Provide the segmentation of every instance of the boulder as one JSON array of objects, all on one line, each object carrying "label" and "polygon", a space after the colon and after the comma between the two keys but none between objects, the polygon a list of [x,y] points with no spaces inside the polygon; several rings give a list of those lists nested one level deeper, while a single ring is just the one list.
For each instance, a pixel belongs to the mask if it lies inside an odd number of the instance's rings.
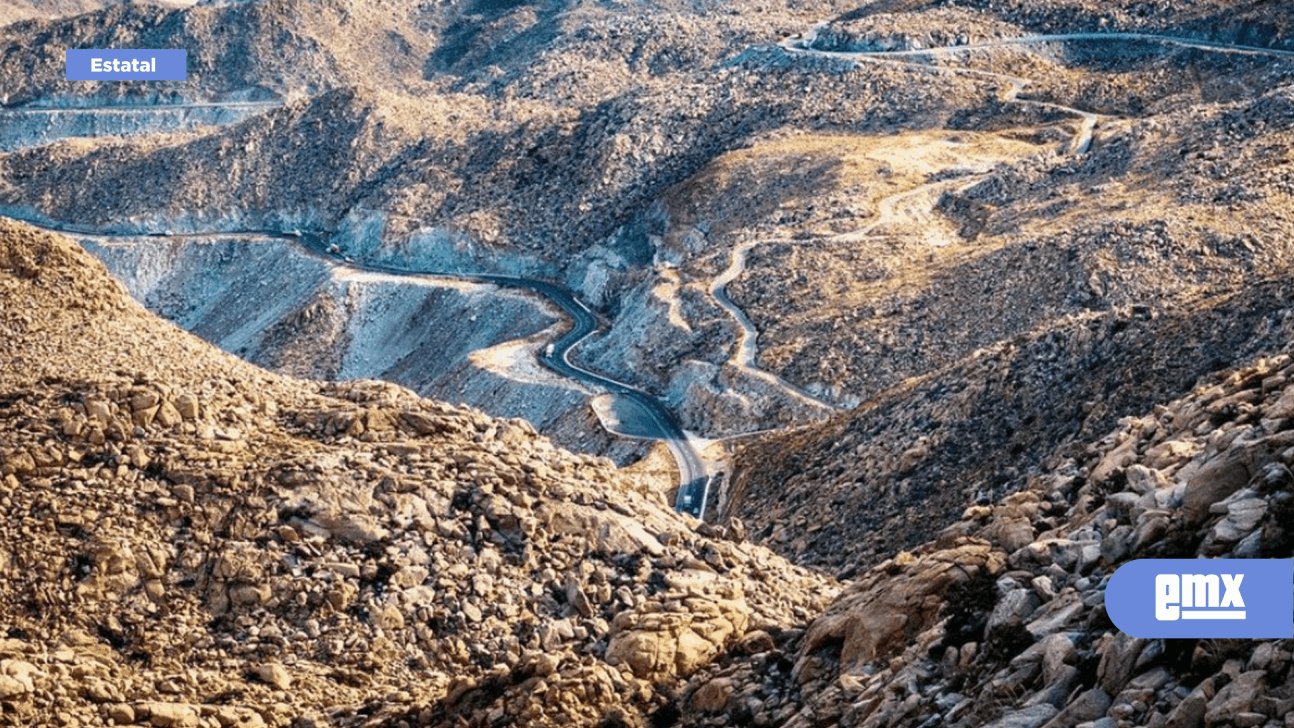
[{"label": "boulder", "polygon": [[935,624],[944,607],[944,596],[954,585],[965,581],[975,572],[999,573],[1003,565],[1002,552],[993,550],[985,541],[968,540],[960,545],[926,555],[901,567],[899,572],[891,575],[888,569],[877,568],[810,625],[802,649],[803,654],[810,654],[828,645],[843,642],[840,660],[845,669],[864,664],[901,648],[912,638]]},{"label": "boulder", "polygon": [[1208,701],[1203,686],[1197,688],[1189,694],[1168,714],[1167,728],[1202,728],[1206,711],[1208,706]]},{"label": "boulder", "polygon": [[1122,690],[1131,677],[1134,666],[1146,640],[1130,636],[1120,631],[1104,636],[1096,649],[1102,655],[1098,668],[1098,680],[1101,687],[1110,695],[1116,695]]},{"label": "boulder", "polygon": [[200,412],[198,397],[188,393],[183,393],[176,397],[175,404],[175,409],[182,418],[187,421],[192,421],[198,419]]},{"label": "boulder", "polygon": [[150,724],[158,728],[197,728],[200,724],[200,712],[197,706],[187,704],[167,702],[145,702],[135,705],[137,717],[147,716]]},{"label": "boulder", "polygon": [[1022,623],[1042,604],[1032,589],[1017,588],[1009,591],[995,606],[988,620],[987,629],[991,632],[999,628],[1009,625]]},{"label": "boulder", "polygon": [[1181,513],[1188,524],[1193,525],[1200,523],[1207,517],[1210,507],[1245,486],[1251,477],[1247,460],[1242,454],[1228,452],[1217,456],[1203,464],[1187,481]]},{"label": "boulder", "polygon": [[256,675],[260,681],[279,690],[288,690],[291,686],[293,681],[289,673],[283,665],[276,663],[268,663],[259,666],[256,670]]},{"label": "boulder", "polygon": [[743,600],[689,598],[683,611],[660,612],[649,602],[639,609],[623,612],[617,616],[612,625],[605,660],[612,666],[625,665],[640,679],[662,682],[675,676],[687,676],[706,664],[744,635],[749,623],[749,609]]},{"label": "boulder", "polygon": [[0,700],[9,700],[23,696],[31,692],[29,688],[20,681],[7,675],[0,675]]},{"label": "boulder", "polygon": [[1056,716],[1059,711],[1053,705],[1043,703],[1007,713],[983,728],[1037,728]]},{"label": "boulder", "polygon": [[1034,528],[1028,519],[1020,517],[1011,518],[1005,517],[994,520],[983,532],[984,537],[1007,552],[1011,553],[1033,542],[1035,537]]},{"label": "boulder", "polygon": [[723,711],[727,706],[732,696],[734,688],[732,680],[725,678],[718,678],[703,685],[694,693],[691,699],[691,705],[694,711],[716,713]]},{"label": "boulder", "polygon": [[1052,684],[1061,673],[1061,668],[1069,662],[1075,651],[1073,635],[1064,633],[1057,633],[1048,636],[1040,642],[1042,653],[1043,679],[1045,684]]},{"label": "boulder", "polygon": [[1046,723],[1044,728],[1073,728],[1080,723],[1091,721],[1104,716],[1111,704],[1111,697],[1101,687],[1096,687],[1082,693],[1067,706]]},{"label": "boulder", "polygon": [[1128,487],[1134,492],[1142,495],[1153,492],[1159,489],[1171,486],[1172,482],[1159,470],[1140,464],[1135,464],[1128,467],[1126,472]]},{"label": "boulder", "polygon": [[1229,722],[1238,714],[1250,712],[1254,701],[1264,689],[1266,671],[1255,670],[1242,673],[1217,692],[1209,703],[1203,719],[1206,726],[1220,725]]}]

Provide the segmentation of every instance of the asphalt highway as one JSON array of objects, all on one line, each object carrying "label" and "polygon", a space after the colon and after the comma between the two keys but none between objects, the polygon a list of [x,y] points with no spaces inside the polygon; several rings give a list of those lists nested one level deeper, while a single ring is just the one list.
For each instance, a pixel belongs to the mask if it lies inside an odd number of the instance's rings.
[{"label": "asphalt highway", "polygon": [[665,443],[676,461],[679,473],[679,487],[674,509],[702,519],[710,481],[703,459],[689,440],[671,411],[656,398],[627,384],[582,367],[571,359],[572,349],[600,328],[598,317],[570,291],[552,282],[533,278],[488,274],[467,274],[405,268],[356,261],[331,252],[321,236],[310,234],[290,237],[315,254],[356,270],[396,275],[424,275],[491,284],[506,288],[526,290],[544,297],[562,309],[572,321],[572,326],[539,356],[540,363],[557,373],[607,391],[638,409],[645,416],[640,419],[654,424],[653,436]]},{"label": "asphalt highway", "polygon": [[[703,459],[689,440],[671,411],[658,399],[627,384],[589,370],[572,361],[572,349],[600,328],[598,317],[570,291],[552,282],[533,278],[487,274],[467,274],[407,268],[357,261],[335,251],[322,234],[307,232],[286,233],[270,230],[239,230],[175,234],[163,233],[167,237],[184,238],[203,237],[270,238],[299,245],[311,254],[352,270],[399,276],[423,276],[490,284],[505,288],[525,290],[543,297],[561,308],[571,320],[572,326],[539,356],[540,363],[561,375],[605,390],[636,411],[635,420],[652,424],[644,434],[665,442],[676,462],[679,473],[679,486],[675,509],[702,519],[710,481]],[[53,232],[102,239],[139,238],[147,234],[104,233],[89,226],[41,221],[27,220],[28,224]]]}]

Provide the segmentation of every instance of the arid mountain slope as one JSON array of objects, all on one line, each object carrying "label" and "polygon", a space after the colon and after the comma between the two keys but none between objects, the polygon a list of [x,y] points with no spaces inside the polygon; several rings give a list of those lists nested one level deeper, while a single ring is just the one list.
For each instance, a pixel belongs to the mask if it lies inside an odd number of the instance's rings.
[{"label": "arid mountain slope", "polygon": [[[0,9],[0,27],[26,20],[47,20],[95,11],[113,5],[128,3],[132,0],[9,0],[4,7]],[[195,4],[197,0],[154,0],[149,4],[166,7],[185,7]]]},{"label": "arid mountain slope", "polygon": [[988,502],[1023,487],[1054,464],[1054,458],[1078,449],[1125,417],[1146,410],[1188,388],[1208,372],[1285,346],[1294,334],[1294,289],[1283,280],[1153,314],[1127,307],[1061,322],[1049,329],[986,349],[962,363],[897,386],[828,424],[775,435],[740,450],[730,513],[747,520],[755,538],[798,560],[820,564],[850,575],[894,553],[934,537],[967,503]]},{"label": "arid mountain slope", "polygon": [[0,219],[0,419],[0,487],[7,516],[0,525],[1,706],[8,724],[227,726],[375,723],[394,711],[422,713],[424,725],[454,725],[458,714],[485,703],[531,725],[592,724],[613,713],[639,721],[668,701],[672,684],[738,643],[781,644],[837,591],[830,581],[794,567],[760,547],[699,534],[655,492],[600,460],[555,449],[528,426],[433,402],[379,381],[319,384],[272,375],[225,354],[143,311],[90,256],[68,240]]},{"label": "arid mountain slope", "polygon": [[[812,624],[800,643],[789,685],[764,675],[765,661],[737,657],[696,674],[684,691],[690,725],[762,725],[914,728],[920,726],[1031,728],[1142,726],[1283,726],[1294,722],[1294,666],[1290,639],[1144,639],[1116,630],[1106,610],[1106,589],[1113,571],[1130,560],[1147,558],[1290,559],[1294,554],[1294,368],[1287,345],[1283,351],[1204,378],[1187,396],[1155,406],[1053,459],[1026,487],[1002,499],[970,507],[933,539],[860,572],[844,594]],[[801,704],[794,716],[771,718],[787,691]]]},{"label": "arid mountain slope", "polygon": [[1138,2],[1096,2],[1092,0],[1057,0],[999,5],[987,0],[951,3],[936,0],[902,0],[864,3],[834,18],[842,32],[837,38],[848,38],[850,42],[881,43],[889,47],[910,47],[913,40],[928,46],[1012,36],[1018,29],[1035,34],[1120,31],[1175,34],[1195,38],[1265,47],[1290,47],[1291,19],[1280,10],[1281,4],[1260,0],[1189,0],[1151,4]]},{"label": "arid mountain slope", "polygon": [[[499,246],[499,255],[526,253],[562,272],[575,256],[598,243],[605,243],[637,268],[651,262],[653,230],[634,227],[616,232],[671,185],[688,178],[709,160],[759,134],[787,126],[826,130],[879,127],[901,116],[914,127],[941,126],[959,109],[987,101],[992,90],[973,88],[955,78],[933,81],[917,94],[901,72],[865,73],[807,68],[782,58],[754,56],[720,67],[629,86],[620,95],[583,106],[523,99],[502,105],[490,95],[450,93],[410,98],[344,86],[224,130],[207,130],[196,138],[148,138],[137,141],[68,142],[16,152],[0,160],[0,204],[63,221],[80,221],[100,229],[216,229],[275,228],[304,214],[315,230],[338,231],[348,217],[370,214],[387,223],[376,243],[397,248],[413,233],[442,228]],[[97,189],[139,190],[129,195],[73,195],[66,186],[66,173],[80,174]],[[194,221],[179,209],[185,199],[201,200],[206,218]],[[336,159],[364,158],[371,163],[355,169],[335,167]],[[290,144],[310,153],[275,156],[272,152]],[[261,182],[280,177],[294,185]],[[873,109],[884,100],[884,117]]]},{"label": "arid mountain slope", "polygon": [[[1208,372],[1284,344],[1288,335],[1290,240],[1294,239],[1290,186],[1294,97],[1286,84],[1249,101],[1199,105],[1097,136],[1090,152],[1077,160],[1025,161],[992,171],[941,194],[925,227],[881,227],[889,236],[847,243],[825,232],[796,245],[769,246],[738,291],[767,341],[764,364],[791,381],[874,399],[822,431],[800,431],[746,451],[736,494],[745,501],[732,511],[773,531],[793,553],[820,555],[839,567],[849,563],[848,551],[885,553],[895,542],[911,544],[932,534],[929,513],[953,513],[966,500],[1019,488],[1055,447],[1074,435],[1099,433],[1117,420],[1178,393]],[[794,511],[823,526],[818,534],[799,533],[776,514]],[[839,275],[870,244],[873,275]],[[922,242],[934,230],[946,237],[936,248]],[[794,441],[795,463],[780,457]]]},{"label": "arid mountain slope", "polygon": [[[435,12],[420,10],[421,4],[383,1],[361,3],[332,0],[305,3],[274,0],[267,2],[202,3],[192,7],[158,4],[121,3],[73,17],[25,21],[0,28],[1,42],[20,44],[26,51],[6,55],[0,65],[7,104],[100,102],[121,103],[167,100],[210,101],[242,97],[286,96],[289,90],[316,93],[337,85],[362,83],[391,88],[422,83],[419,51],[428,53],[428,18]],[[174,48],[188,51],[188,80],[145,84],[122,82],[98,84],[65,81],[62,50],[66,48]],[[387,33],[397,26],[403,32]]]},{"label": "arid mountain slope", "polygon": [[[796,166],[830,165],[808,214],[750,219],[715,230],[735,242],[756,240],[745,272],[729,289],[760,331],[761,365],[793,384],[862,406],[820,429],[804,428],[749,447],[740,457],[731,512],[744,518],[757,535],[777,538],[785,552],[845,569],[867,565],[897,546],[928,539],[967,499],[993,498],[1022,486],[1058,447],[1181,392],[1200,376],[1285,344],[1290,300],[1291,180],[1294,64],[1282,56],[1264,59],[1202,49],[1141,49],[1128,58],[1106,40],[1063,55],[1011,46],[1002,55],[1030,82],[1001,108],[1010,125],[995,136],[1035,144],[986,169],[970,152],[945,162],[939,156],[961,144],[983,151],[990,141],[964,132],[852,138],[843,165],[805,139]],[[1048,104],[1099,112],[1083,151],[1053,134],[1064,129],[1083,140],[1078,112],[1057,120],[1017,115],[1045,112]],[[672,204],[698,220],[725,200],[703,184],[681,188]],[[942,68],[983,69],[998,49],[929,60]],[[1093,95],[1097,78],[1145,96]],[[885,157],[885,144],[913,150],[903,161]],[[807,534],[785,522],[792,512],[816,529]],[[723,159],[709,178],[746,161]],[[794,144],[767,144],[772,161]],[[788,209],[809,209],[785,190]]]}]

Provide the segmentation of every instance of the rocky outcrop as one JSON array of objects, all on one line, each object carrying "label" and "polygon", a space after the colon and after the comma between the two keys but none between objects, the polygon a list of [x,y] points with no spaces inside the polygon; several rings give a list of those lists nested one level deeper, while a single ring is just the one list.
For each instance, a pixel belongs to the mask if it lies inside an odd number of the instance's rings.
[{"label": "rocky outcrop", "polygon": [[943,595],[977,577],[996,575],[1002,571],[1005,557],[982,541],[969,541],[930,554],[917,562],[910,553],[902,553],[892,561],[868,575],[871,579],[856,583],[848,593],[812,624],[805,638],[805,652],[813,653],[833,644],[840,646],[840,659],[843,664],[861,665],[874,661],[934,626],[944,605]]},{"label": "rocky outcrop", "polygon": [[745,634],[749,623],[749,609],[743,600],[725,599],[708,599],[700,593],[669,604],[645,604],[642,609],[618,615],[612,625],[606,660],[612,665],[627,664],[637,677],[662,681],[678,676],[688,676],[720,654]]},{"label": "rocky outcrop", "polygon": [[[684,691],[700,704],[712,704],[715,693],[740,696],[723,711],[692,721],[698,725],[868,726],[994,726],[998,728],[1114,728],[1118,726],[1279,726],[1294,723],[1294,645],[1288,640],[1174,640],[1134,638],[1115,629],[1104,608],[1108,578],[1122,563],[1141,558],[1289,558],[1294,555],[1294,473],[1294,359],[1287,352],[1207,377],[1185,397],[1128,418],[1099,440],[1059,456],[1025,488],[992,504],[972,505],[933,540],[863,571],[798,640],[793,669],[778,681],[758,672],[758,660],[702,669]],[[750,708],[789,694],[800,700],[792,715],[776,716]]]}]

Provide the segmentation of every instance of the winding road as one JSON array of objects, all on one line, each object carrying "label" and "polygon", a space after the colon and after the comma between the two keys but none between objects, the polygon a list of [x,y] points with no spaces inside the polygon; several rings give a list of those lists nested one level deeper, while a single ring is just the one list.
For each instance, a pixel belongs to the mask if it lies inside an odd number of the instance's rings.
[{"label": "winding road", "polygon": [[783,47],[819,53],[881,57],[909,57],[925,55],[943,55],[970,50],[996,49],[1014,46],[1077,42],[1141,42],[1229,54],[1294,58],[1294,51],[1235,44],[1178,36],[1132,32],[1089,32],[1050,34],[1035,34],[989,40],[976,43],[928,48],[869,52],[861,51],[823,51],[811,47],[823,28],[830,23],[822,23],[800,38],[790,38],[783,42]]},{"label": "winding road", "polygon": [[727,285],[738,278],[745,270],[749,251],[757,245],[780,241],[756,241],[739,244],[731,250],[729,267],[711,282],[710,293],[714,300],[737,322],[739,329],[739,339],[729,363],[747,373],[787,392],[793,397],[807,404],[833,411],[839,409],[833,404],[821,399],[767,370],[758,367],[756,360],[758,353],[758,330],[742,309],[733,302],[726,290]]},{"label": "winding road", "polygon": [[200,126],[233,124],[282,106],[282,101],[193,102],[144,106],[116,105],[71,106],[39,105],[0,107],[0,151],[13,151],[70,138],[116,135],[130,136],[150,133],[183,131]]},{"label": "winding road", "polygon": [[[572,320],[572,328],[556,340],[539,358],[542,364],[562,375],[597,386],[626,400],[643,413],[656,426],[655,436],[666,444],[675,460],[679,471],[679,488],[675,505],[676,510],[689,513],[699,519],[703,519],[709,481],[705,462],[669,409],[656,398],[627,384],[581,367],[571,360],[573,348],[600,329],[598,319],[589,308],[569,291],[550,282],[528,278],[493,275],[464,276],[458,278],[531,291],[558,305]],[[362,269],[395,274],[415,272],[394,270],[379,266],[350,266]]]},{"label": "winding road", "polygon": [[[564,311],[573,324],[538,357],[542,364],[557,373],[608,392],[637,412],[634,419],[652,423],[651,434],[666,443],[678,465],[679,486],[675,509],[703,519],[711,480],[704,459],[672,413],[659,399],[630,385],[582,367],[571,359],[576,346],[602,328],[597,316],[569,290],[549,281],[524,277],[414,269],[354,261],[334,251],[322,234],[287,234],[267,229],[170,235],[166,237],[220,237],[270,239],[289,242],[339,268],[398,276],[420,276],[487,284],[526,291],[550,301]],[[1137,33],[1081,33],[1025,36],[937,48],[871,52],[823,50],[813,47],[826,23],[797,38],[785,39],[779,46],[789,54],[901,65],[911,68],[975,76],[1006,84],[1001,99],[1074,115],[1081,121],[1064,154],[1070,155],[1086,153],[1097,125],[1105,117],[1094,112],[1051,102],[1019,97],[1030,84],[1030,79],[973,68],[939,67],[917,60],[944,58],[963,52],[1048,43],[1097,42],[1151,43],[1221,53],[1294,59],[1294,52],[1187,38]],[[730,359],[735,366],[781,388],[802,401],[835,409],[832,405],[757,366],[758,332],[752,321],[730,298],[725,288],[745,271],[748,253],[754,246],[772,240],[744,243],[732,249],[728,267],[712,280],[709,291],[714,301],[732,317],[740,329],[740,339]],[[172,106],[83,108],[71,107],[31,107],[3,110],[5,114],[44,115],[59,113],[153,114],[223,106],[232,112],[250,112],[273,106],[276,102],[192,103]],[[843,236],[867,235],[898,217],[915,220],[922,216],[914,209],[897,210],[900,202],[921,199],[918,208],[932,207],[937,186],[973,184],[983,173],[955,180],[933,182],[882,199],[876,222]],[[94,239],[113,240],[144,237],[149,233],[108,233],[86,226],[32,220],[28,223],[51,231]]]},{"label": "winding road", "polygon": [[[675,509],[703,520],[710,478],[705,461],[670,410],[655,397],[630,385],[582,367],[571,360],[573,349],[601,328],[597,316],[571,292],[549,281],[515,276],[422,270],[356,261],[332,250],[325,236],[317,233],[288,234],[271,230],[235,230],[166,235],[170,238],[207,238],[274,240],[295,245],[307,253],[345,270],[400,276],[417,276],[492,285],[531,292],[555,304],[571,319],[572,327],[555,340],[539,357],[541,363],[558,374],[602,389],[620,398],[641,414],[641,419],[651,423],[655,430],[650,434],[665,443],[676,461],[679,473],[679,484]],[[141,234],[108,233],[83,225],[24,220],[29,224],[44,230],[99,241],[108,241],[149,237]]]},{"label": "winding road", "polygon": [[264,111],[283,106],[282,101],[231,101],[229,102],[189,102],[170,104],[159,104],[147,106],[115,105],[64,106],[35,104],[5,108],[4,112],[16,114],[46,114],[62,112],[73,112],[123,114],[155,114],[170,111],[179,111],[197,109],[212,109],[232,111]]},{"label": "winding road", "polygon": [[[1137,33],[1080,33],[1024,36],[962,45],[891,51],[851,51],[818,49],[813,46],[828,23],[821,23],[801,36],[784,39],[778,46],[792,55],[891,64],[922,70],[947,72],[984,78],[1006,84],[1002,100],[1078,116],[1079,124],[1063,153],[1068,156],[1084,154],[1089,150],[1097,124],[1109,116],[1061,104],[1019,97],[1032,81],[1023,77],[971,68],[933,66],[915,59],[947,57],[961,52],[1053,43],[1091,42],[1140,42],[1222,53],[1294,59],[1294,51],[1228,44],[1180,37]],[[711,281],[710,293],[715,302],[729,314],[739,328],[739,340],[730,361],[745,372],[776,385],[796,398],[835,409],[833,405],[812,395],[774,373],[758,367],[758,330],[749,317],[728,295],[727,287],[745,271],[749,251],[759,245],[781,242],[777,240],[759,240],[739,244],[731,250],[728,267]],[[868,235],[904,216],[910,223],[931,213],[941,193],[948,189],[964,189],[982,181],[985,171],[955,180],[935,181],[885,197],[879,202],[877,219],[863,228],[835,236],[833,240],[840,242]],[[922,200],[918,205],[898,211],[898,205],[911,200]]]},{"label": "winding road", "polygon": [[625,400],[640,411],[655,427],[654,437],[665,442],[676,462],[679,473],[679,488],[675,505],[676,510],[689,513],[699,519],[703,518],[709,478],[705,462],[672,413],[660,400],[637,388],[580,366],[570,359],[574,348],[601,328],[597,316],[570,291],[550,281],[508,275],[451,273],[429,270],[419,270],[372,263],[357,262],[332,252],[323,237],[315,234],[304,234],[300,237],[280,236],[297,242],[313,254],[327,259],[335,265],[355,270],[399,276],[416,275],[490,284],[506,288],[525,290],[543,297],[560,307],[572,320],[572,327],[555,341],[538,357],[541,363],[555,372],[602,389]]}]

